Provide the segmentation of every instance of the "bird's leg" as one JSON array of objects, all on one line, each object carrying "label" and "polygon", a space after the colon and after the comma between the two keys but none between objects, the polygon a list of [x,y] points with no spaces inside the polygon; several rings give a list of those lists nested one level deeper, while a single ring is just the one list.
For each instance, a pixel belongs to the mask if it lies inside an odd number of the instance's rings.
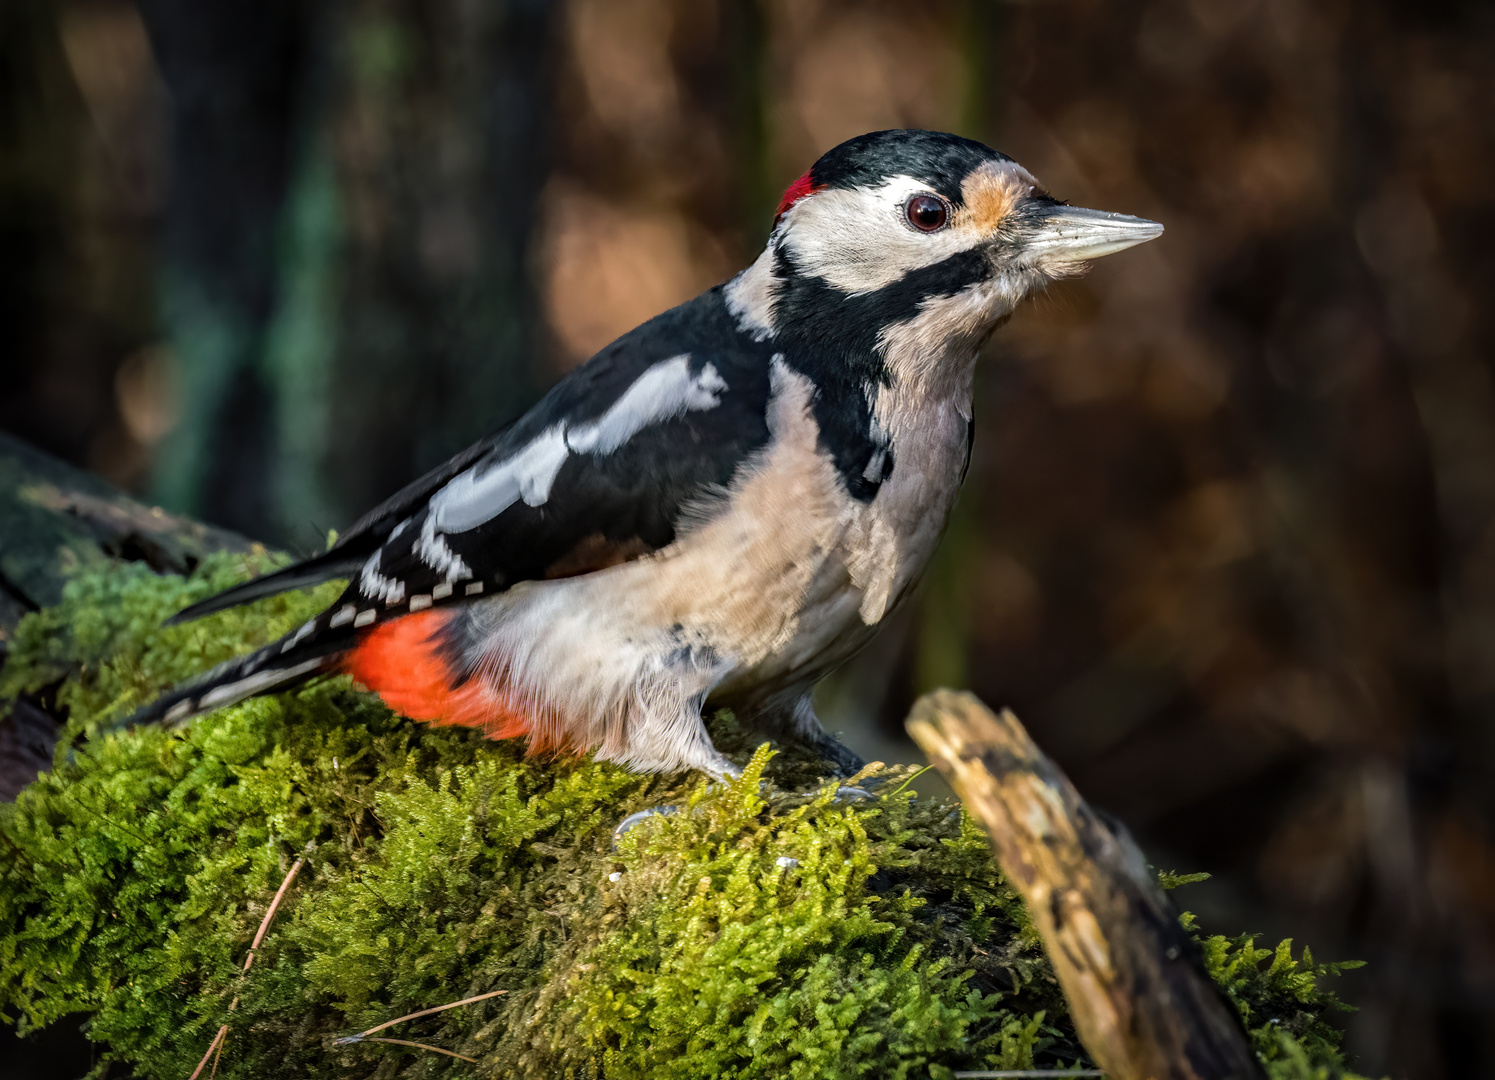
[{"label": "bird's leg", "polygon": [[745,720],[748,726],[774,736],[806,746],[833,765],[835,776],[851,777],[867,763],[852,750],[826,732],[815,713],[809,691],[803,691],[791,697],[785,696],[770,701],[747,713]]},{"label": "bird's leg", "polygon": [[686,769],[700,770],[718,782],[738,777],[742,771],[717,750],[705,728],[702,713],[706,690],[682,696],[678,683],[660,679],[640,688],[627,722],[621,745],[604,743],[597,756],[639,771],[670,772]]},{"label": "bird's leg", "polygon": [[[703,772],[718,786],[741,777],[741,770],[716,749],[705,728],[702,714],[706,693],[704,689],[689,697],[679,698],[656,690],[655,694],[645,691],[631,714],[624,745],[619,748],[604,746],[596,756],[639,770],[661,772],[691,769]],[[631,814],[618,823],[613,832],[614,850],[625,833],[651,816],[675,814],[680,808],[674,805],[656,805]]]}]

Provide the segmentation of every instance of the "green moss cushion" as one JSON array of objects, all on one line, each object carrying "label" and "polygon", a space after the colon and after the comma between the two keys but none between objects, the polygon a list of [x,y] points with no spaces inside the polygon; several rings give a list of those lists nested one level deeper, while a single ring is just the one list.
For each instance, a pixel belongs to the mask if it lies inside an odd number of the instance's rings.
[{"label": "green moss cushion", "polygon": [[[943,1077],[958,1069],[1054,1067],[1086,1063],[1040,945],[978,831],[949,803],[916,796],[913,768],[882,770],[876,799],[848,799],[808,761],[747,744],[726,715],[714,721],[717,744],[747,766],[740,781],[714,787],[695,777],[643,777],[587,760],[523,761],[517,745],[409,723],[338,678],[222,711],[181,730],[102,734],[102,728],[160,690],[291,628],[329,598],[325,593],[281,597],[180,628],[158,629],[164,616],[268,565],[268,556],[211,556],[189,580],[124,566],[75,578],[59,606],[26,618],[17,631],[0,684],[0,697],[52,687],[72,719],[55,768],[0,811],[0,1009],[23,1028],[86,1020],[88,1036],[138,1077],[186,1080],[225,1023],[217,1076]],[[1253,946],[1251,937],[1202,939],[1209,965],[1240,1007],[1275,1077],[1338,1075],[1337,1033],[1322,1017],[1337,1004],[1318,981],[1340,967]],[[412,1012],[497,989],[506,993],[377,1032],[418,1045],[337,1039]],[[243,960],[275,892],[298,856],[306,859],[247,975]],[[679,812],[648,817],[613,843],[613,828],[629,813],[664,804]]]}]

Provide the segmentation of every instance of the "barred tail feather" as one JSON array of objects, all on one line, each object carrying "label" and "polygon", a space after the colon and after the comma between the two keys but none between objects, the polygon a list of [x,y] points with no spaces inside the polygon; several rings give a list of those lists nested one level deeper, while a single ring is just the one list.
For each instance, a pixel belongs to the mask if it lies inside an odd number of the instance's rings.
[{"label": "barred tail feather", "polygon": [[341,663],[341,652],[288,657],[283,655],[283,642],[276,642],[253,653],[221,665],[196,682],[164,694],[113,727],[117,729],[159,722],[169,725],[179,725],[206,713],[241,702],[252,697],[290,688],[321,674],[337,672]]},{"label": "barred tail feather", "polygon": [[452,622],[459,615],[451,610],[430,610],[377,623],[353,637],[346,625],[331,638],[324,638],[331,609],[299,630],[253,653],[221,665],[199,681],[165,694],[113,728],[158,722],[175,725],[252,697],[286,689],[322,674],[348,674],[402,715],[432,724],[472,727],[495,739],[529,736],[531,751],[560,750],[564,741],[558,726],[532,723],[532,711],[521,707],[505,689],[505,680],[490,672],[468,673],[453,647],[462,629]]}]

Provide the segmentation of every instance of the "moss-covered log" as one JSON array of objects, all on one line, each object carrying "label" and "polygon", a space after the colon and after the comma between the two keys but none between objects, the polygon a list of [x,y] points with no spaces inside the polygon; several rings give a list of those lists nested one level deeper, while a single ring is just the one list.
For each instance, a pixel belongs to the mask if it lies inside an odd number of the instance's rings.
[{"label": "moss-covered log", "polygon": [[[138,560],[159,573],[190,573],[207,554],[219,551],[250,552],[255,545],[243,537],[143,505],[96,478],[0,433],[0,666],[4,663],[10,635],[23,616],[61,601],[66,580],[79,573]],[[10,799],[50,761],[59,728],[50,692],[44,687],[0,705],[0,800]]]},{"label": "moss-covered log", "polygon": [[99,479],[0,432],[0,629],[14,627],[24,613],[60,602],[66,581],[81,570],[102,568],[124,561],[141,561],[159,573],[190,573],[207,554],[220,551],[250,553],[257,545],[238,534],[209,526],[140,503]]},{"label": "moss-covered log", "polygon": [[[751,744],[724,714],[713,719],[715,741],[745,766],[742,780],[715,787],[694,776],[646,777],[587,760],[525,760],[516,745],[405,721],[341,678],[223,710],[185,728],[100,735],[102,728],[163,688],[291,628],[327,599],[326,591],[279,597],[182,627],[160,628],[166,614],[274,563],[274,556],[255,550],[204,555],[188,575],[159,574],[143,561],[98,561],[68,578],[59,601],[19,620],[0,681],[0,699],[48,689],[68,728],[53,767],[0,811],[0,1009],[24,1031],[78,1017],[103,1054],[139,1077],[186,1080],[224,1025],[217,1076],[926,1077],[967,1070],[1089,1066],[1063,995],[1021,899],[998,872],[981,829],[950,803],[917,796],[913,767],[875,768],[875,798],[854,797],[821,775],[820,763]],[[1335,1075],[1337,1035],[1324,1017],[1335,1004],[1318,982],[1336,968],[1238,938],[1201,938],[1189,924],[1275,1078]],[[341,1040],[406,1015],[472,996],[483,1000],[405,1020],[378,1033],[401,1043]],[[296,860],[303,860],[246,972],[246,953]],[[664,805],[679,812],[650,816],[614,841],[613,828],[630,813]]]}]

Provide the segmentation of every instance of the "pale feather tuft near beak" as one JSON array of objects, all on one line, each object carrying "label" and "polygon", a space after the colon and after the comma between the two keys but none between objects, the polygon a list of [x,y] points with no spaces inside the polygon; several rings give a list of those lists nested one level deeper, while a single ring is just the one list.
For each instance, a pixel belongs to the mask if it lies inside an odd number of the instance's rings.
[{"label": "pale feather tuft near beak", "polygon": [[1069,206],[1056,206],[1039,220],[1024,240],[1023,249],[1034,266],[1045,271],[1064,271],[1086,262],[1150,241],[1163,233],[1164,227],[1159,223],[1134,216]]}]

